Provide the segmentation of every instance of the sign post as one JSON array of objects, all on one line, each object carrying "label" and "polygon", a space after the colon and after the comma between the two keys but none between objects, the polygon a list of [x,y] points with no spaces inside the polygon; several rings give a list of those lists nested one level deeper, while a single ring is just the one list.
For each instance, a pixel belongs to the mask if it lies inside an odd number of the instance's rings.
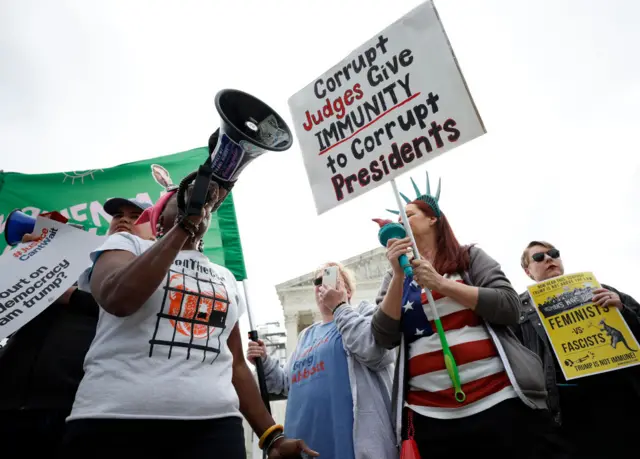
[{"label": "sign post", "polygon": [[[415,259],[420,256],[395,183],[396,177],[432,159],[485,133],[484,126],[470,94],[432,0],[420,5],[358,48],[346,58],[290,98],[289,105],[318,215],[390,181],[405,228],[412,242]],[[456,362],[451,352],[430,289],[425,290],[443,350],[446,367],[454,388],[456,400],[463,402],[466,397],[462,390]]]}]

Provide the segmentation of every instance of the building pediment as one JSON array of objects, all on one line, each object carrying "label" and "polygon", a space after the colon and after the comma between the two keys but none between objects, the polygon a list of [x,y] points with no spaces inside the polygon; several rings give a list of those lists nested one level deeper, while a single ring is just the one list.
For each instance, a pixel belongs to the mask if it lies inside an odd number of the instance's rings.
[{"label": "building pediment", "polygon": [[[378,248],[371,250],[350,258],[340,261],[340,263],[354,272],[358,282],[373,280],[381,280],[389,266],[386,256],[386,250],[383,246]],[[276,289],[279,294],[282,291],[289,291],[308,288],[313,286],[313,279],[314,273],[313,271],[276,285]]]}]

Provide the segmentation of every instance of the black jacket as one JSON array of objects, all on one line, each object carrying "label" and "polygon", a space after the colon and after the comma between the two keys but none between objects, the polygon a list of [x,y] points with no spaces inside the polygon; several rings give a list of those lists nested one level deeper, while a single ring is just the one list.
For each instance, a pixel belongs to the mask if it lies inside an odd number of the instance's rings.
[{"label": "black jacket", "polygon": [[98,317],[98,305],[89,293],[77,290],[71,296],[69,304],[53,304],[11,336],[5,347],[0,349],[0,410],[49,410],[70,411],[73,403],[78,386],[84,374],[83,368],[84,358],[95,335]]},{"label": "black jacket", "polygon": [[[514,331],[524,345],[539,356],[545,369],[545,377],[549,399],[549,406],[558,424],[561,419],[560,414],[559,393],[556,378],[556,366],[555,357],[546,333],[537,313],[531,302],[528,291],[520,294],[521,306],[520,324],[514,327]],[[624,306],[622,314],[626,322],[629,326],[636,339],[640,340],[640,305],[636,300],[612,287],[602,284],[602,287],[618,294]],[[616,371],[616,377],[622,378],[629,387],[640,397],[640,366]],[[600,377],[610,377],[608,373]]]}]

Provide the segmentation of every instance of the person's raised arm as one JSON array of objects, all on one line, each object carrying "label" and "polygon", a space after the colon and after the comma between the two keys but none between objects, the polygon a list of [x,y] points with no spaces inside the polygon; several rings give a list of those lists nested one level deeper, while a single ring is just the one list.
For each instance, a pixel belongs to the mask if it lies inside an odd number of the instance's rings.
[{"label": "person's raised arm", "polygon": [[398,261],[399,255],[406,255],[411,249],[411,242],[409,238],[403,239],[390,239],[388,242],[387,257],[390,263],[392,270],[385,275],[381,288],[376,301],[379,307],[374,314],[371,322],[372,332],[376,342],[380,345],[388,349],[392,349],[400,343],[401,333],[400,329],[401,307],[404,279],[404,272]]},{"label": "person's raised arm", "polygon": [[90,283],[92,293],[100,306],[111,314],[120,317],[128,316],[136,312],[150,297],[162,282],[175,258],[189,237],[189,233],[179,226],[175,226],[159,241],[146,251],[138,256],[126,250],[111,250],[103,252],[95,262]]}]

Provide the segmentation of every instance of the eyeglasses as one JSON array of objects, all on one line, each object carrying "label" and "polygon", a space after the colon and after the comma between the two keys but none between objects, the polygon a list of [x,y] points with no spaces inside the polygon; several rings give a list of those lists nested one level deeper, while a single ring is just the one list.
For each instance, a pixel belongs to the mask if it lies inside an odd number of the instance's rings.
[{"label": "eyeglasses", "polygon": [[555,259],[559,258],[560,254],[559,250],[554,248],[555,249],[551,249],[546,252],[539,252],[532,255],[532,260],[536,262],[542,262],[544,259],[547,254],[550,258]]}]

